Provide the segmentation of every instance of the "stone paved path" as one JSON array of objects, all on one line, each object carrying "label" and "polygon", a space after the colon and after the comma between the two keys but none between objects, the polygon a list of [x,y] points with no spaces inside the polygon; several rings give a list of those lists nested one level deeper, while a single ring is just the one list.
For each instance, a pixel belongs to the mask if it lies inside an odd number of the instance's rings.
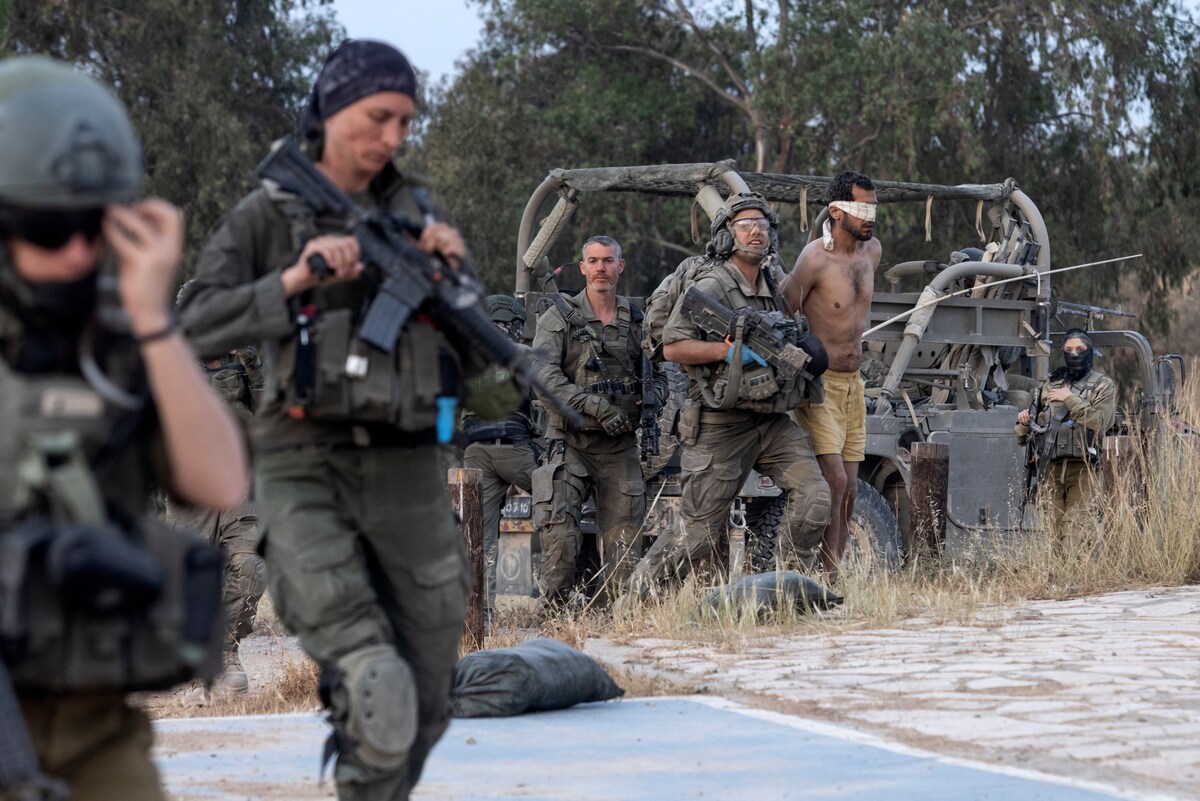
[{"label": "stone paved path", "polygon": [[914,620],[891,629],[774,638],[733,653],[675,641],[640,640],[626,646],[589,641],[587,651],[613,664],[705,683],[711,691],[757,707],[836,722],[935,752],[1103,783],[1138,797],[1200,798],[1200,586],[1145,592],[1126,592],[1066,602],[1033,602],[1010,611],[988,627],[945,626]]}]

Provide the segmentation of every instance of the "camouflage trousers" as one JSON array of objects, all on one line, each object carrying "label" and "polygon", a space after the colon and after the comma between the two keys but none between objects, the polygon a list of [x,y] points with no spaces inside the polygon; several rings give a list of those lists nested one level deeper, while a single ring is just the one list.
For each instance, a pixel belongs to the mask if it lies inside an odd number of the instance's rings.
[{"label": "camouflage trousers", "polygon": [[531,486],[531,476],[537,465],[533,449],[530,443],[493,443],[482,442],[469,444],[464,452],[463,467],[481,470],[482,479],[483,526],[486,592],[485,597],[488,609],[494,608],[497,558],[498,554],[499,522],[509,488],[512,484],[528,492]]},{"label": "camouflage trousers", "polygon": [[153,735],[149,721],[144,713],[127,705],[123,693],[115,690],[61,695],[19,696],[23,716],[42,769],[45,773],[68,783],[71,801],[165,801],[156,767],[150,757]]},{"label": "camouflage trousers", "polygon": [[752,468],[769,477],[788,494],[785,525],[776,545],[778,566],[809,557],[820,546],[823,530],[830,520],[831,496],[805,432],[785,414],[763,414],[739,411],[726,412],[704,411],[695,445],[685,445],[681,465],[683,531],[664,535],[656,539],[634,571],[633,582],[638,592],[645,593],[668,578],[684,579],[697,563],[710,555],[726,531],[730,507]]},{"label": "camouflage trousers", "polygon": [[548,447],[547,462],[534,472],[532,480],[534,516],[542,551],[541,573],[539,583],[543,597],[559,601],[569,593],[576,579],[576,564],[582,544],[581,511],[589,492],[594,496],[601,562],[601,585],[610,597],[619,596],[640,553],[640,530],[645,514],[645,486],[636,445],[614,453],[591,453],[567,446],[560,440],[553,440]]},{"label": "camouflage trousers", "polygon": [[[398,769],[380,769],[356,753],[352,738],[343,741],[334,772],[340,800],[406,799],[417,782],[429,753],[447,727],[450,717],[449,696],[466,606],[468,575],[461,537],[447,495],[445,459],[439,446],[353,448],[306,445],[256,454],[256,489],[264,525],[268,586],[282,622],[298,636],[305,651],[324,668],[322,682],[345,675],[338,661],[372,647],[391,646],[411,671],[416,690],[416,738]],[[371,709],[346,709],[346,693],[330,692],[330,720],[339,729],[350,713],[370,717]]]},{"label": "camouflage trousers", "polygon": [[223,604],[225,609],[226,629],[225,647],[227,651],[235,648],[240,641],[252,631],[260,599],[266,588],[265,567],[257,552],[258,540],[258,518],[252,502],[246,502],[235,510],[220,513],[192,508],[168,499],[166,506],[166,522],[174,527],[189,527],[222,549],[226,560],[223,581]]},{"label": "camouflage trousers", "polygon": [[1044,494],[1049,506],[1045,511],[1049,516],[1047,529],[1065,546],[1077,550],[1085,549],[1098,544],[1092,511],[1092,503],[1100,489],[1101,480],[1097,471],[1082,459],[1065,459],[1052,463],[1048,469],[1046,485],[1039,490],[1039,498]]}]

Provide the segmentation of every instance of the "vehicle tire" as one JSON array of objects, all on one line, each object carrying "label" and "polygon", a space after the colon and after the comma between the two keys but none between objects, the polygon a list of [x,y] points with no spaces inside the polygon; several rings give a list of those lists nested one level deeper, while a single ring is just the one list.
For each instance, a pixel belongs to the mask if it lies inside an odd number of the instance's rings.
[{"label": "vehicle tire", "polygon": [[879,567],[889,572],[900,569],[904,558],[904,547],[903,538],[893,509],[879,492],[862,480],[857,479],[857,495],[852,515],[848,523],[848,541],[846,558],[866,563],[866,567]]},{"label": "vehicle tire", "polygon": [[787,493],[782,491],[779,495],[747,499],[746,523],[747,527],[747,553],[749,572],[754,574],[775,570],[775,557],[778,540],[785,524],[787,501]]}]

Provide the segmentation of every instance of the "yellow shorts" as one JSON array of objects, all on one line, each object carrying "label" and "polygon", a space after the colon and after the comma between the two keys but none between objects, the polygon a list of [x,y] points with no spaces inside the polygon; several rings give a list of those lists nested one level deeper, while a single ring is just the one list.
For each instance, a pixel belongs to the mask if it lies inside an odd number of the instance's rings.
[{"label": "yellow shorts", "polygon": [[865,386],[859,372],[841,372],[829,370],[823,374],[825,402],[793,411],[796,422],[809,433],[811,444],[816,455],[840,454],[845,462],[862,462],[865,456]]}]

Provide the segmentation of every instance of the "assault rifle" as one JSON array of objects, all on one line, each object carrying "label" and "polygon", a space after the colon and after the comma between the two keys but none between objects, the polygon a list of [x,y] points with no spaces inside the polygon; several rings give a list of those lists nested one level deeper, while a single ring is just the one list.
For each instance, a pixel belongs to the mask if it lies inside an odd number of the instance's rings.
[{"label": "assault rifle", "polygon": [[641,458],[645,460],[652,456],[658,456],[660,452],[660,428],[658,422],[658,411],[654,402],[654,366],[649,356],[643,349],[641,362],[642,388],[641,418],[639,423]]},{"label": "assault rifle", "polygon": [[1040,442],[1040,436],[1045,433],[1046,428],[1039,425],[1037,418],[1040,410],[1041,387],[1036,387],[1031,394],[1031,400],[1028,410],[1030,427],[1031,431],[1026,444],[1026,471],[1024,500],[1026,504],[1033,501],[1036,495],[1038,485],[1045,475],[1046,469],[1039,470],[1038,449]]},{"label": "assault rifle", "polygon": [[[290,137],[280,142],[255,170],[259,177],[275,182],[282,190],[298,195],[316,216],[330,216],[346,219],[346,233],[357,238],[372,293],[358,336],[363,342],[384,352],[393,351],[406,323],[419,309],[428,313],[438,326],[455,331],[497,364],[509,371],[524,390],[532,389],[549,400],[567,420],[582,426],[580,413],[554,398],[536,377],[532,361],[492,323],[482,304],[484,289],[470,264],[464,258],[456,268],[421,251],[414,242],[425,226],[392,211],[363,209],[330,181],[315,166]],[[319,255],[309,258],[309,265],[320,278],[330,275],[329,267]]]},{"label": "assault rifle", "polygon": [[743,347],[753,350],[775,369],[778,381],[785,383],[800,375],[810,381],[824,373],[828,366],[828,357],[820,340],[802,327],[798,322],[781,314],[767,314],[747,307],[737,312],[726,306],[693,285],[686,290],[682,297],[681,312],[707,334],[724,338],[727,343],[732,344],[737,334],[737,327],[741,322]]},{"label": "assault rifle", "polygon": [[1051,418],[1047,426],[1040,426],[1037,421],[1039,412],[1041,388],[1035,390],[1029,411],[1031,433],[1028,441],[1026,502],[1032,501],[1036,496],[1037,489],[1046,479],[1059,429],[1069,414],[1069,410],[1065,403],[1061,405],[1059,412]]}]

